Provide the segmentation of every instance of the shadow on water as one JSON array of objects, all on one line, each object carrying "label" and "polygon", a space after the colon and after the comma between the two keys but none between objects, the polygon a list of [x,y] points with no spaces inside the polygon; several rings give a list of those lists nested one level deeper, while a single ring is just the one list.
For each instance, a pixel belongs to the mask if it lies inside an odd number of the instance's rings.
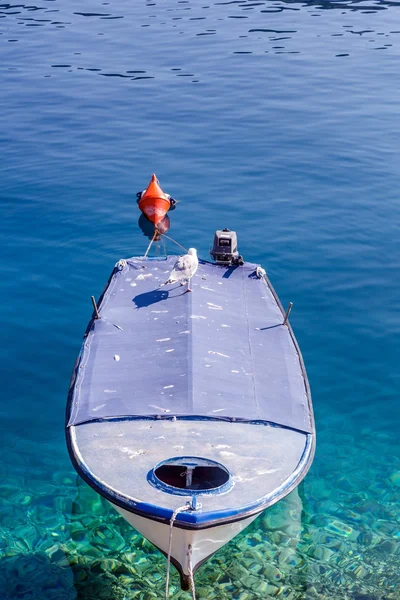
[{"label": "shadow on water", "polygon": [[96,599],[119,600],[120,596],[114,581],[110,581],[105,572],[100,566],[100,561],[94,561],[90,564],[70,564],[63,551],[57,550],[51,560],[45,553],[25,554],[3,558],[0,563],[0,593],[1,600],[14,600],[18,598],[24,598],[24,600],[91,600]]},{"label": "shadow on water", "polygon": [[72,570],[75,587],[75,596],[76,600],[97,600],[101,599],[108,600],[120,600],[121,596],[120,592],[116,583],[110,579],[97,562],[90,565],[79,565],[81,564],[72,565]]},{"label": "shadow on water", "polygon": [[[120,600],[127,598],[161,597],[165,572],[165,559],[157,550],[112,509],[106,500],[89,488],[78,476],[76,482],[76,493],[72,502],[68,532],[68,545],[65,549],[74,587],[73,594],[65,596],[65,600]],[[177,584],[177,575],[172,573],[172,577]],[[157,596],[149,593],[157,588]],[[58,600],[60,596],[53,596],[54,600]],[[43,600],[51,600],[46,596]],[[40,594],[37,599],[42,600]]]},{"label": "shadow on water", "polygon": [[74,577],[64,553],[57,549],[51,560],[43,553],[22,554],[3,558],[0,562],[0,580],[1,600],[13,600],[17,598],[24,598],[24,600],[52,600],[56,598],[68,600],[83,597],[78,595],[74,585]]}]

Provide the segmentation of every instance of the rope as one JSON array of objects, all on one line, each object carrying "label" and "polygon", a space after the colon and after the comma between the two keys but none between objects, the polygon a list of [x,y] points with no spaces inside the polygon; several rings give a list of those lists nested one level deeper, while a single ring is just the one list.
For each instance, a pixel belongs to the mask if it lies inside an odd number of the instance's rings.
[{"label": "rope", "polygon": [[192,546],[190,545],[189,544],[187,553],[188,559],[188,567],[189,575],[190,587],[192,595],[192,600],[196,600],[196,596],[194,578],[192,564]]},{"label": "rope", "polygon": [[146,252],[144,256],[144,258],[147,258],[148,253],[156,237],[159,232],[158,232],[157,228],[155,228],[153,237],[148,246]]},{"label": "rope", "polygon": [[[180,244],[175,240],[164,233],[159,232],[157,228],[156,227],[154,233],[153,237],[150,242],[144,255],[144,258],[147,258],[147,256],[154,241],[157,235],[160,235],[160,239],[162,242],[164,237],[168,239],[174,243],[182,249],[187,253],[187,249]],[[166,255],[166,251],[164,242],[163,241],[163,245]]]},{"label": "rope", "polygon": [[185,251],[185,253],[187,253],[187,249],[177,242],[177,241],[170,237],[165,234],[161,234],[162,236],[168,239],[177,245]]},{"label": "rope", "polygon": [[167,257],[167,253],[165,241],[164,240],[162,235],[161,237],[161,241],[160,239],[163,248],[163,252],[166,257]]},{"label": "rope", "polygon": [[170,523],[169,542],[167,560],[166,582],[165,593],[165,600],[168,600],[169,594],[169,585],[170,565],[171,561],[172,539],[173,525],[176,518],[179,513],[185,511],[190,510],[191,506],[187,504],[177,508],[173,513],[171,517]]}]

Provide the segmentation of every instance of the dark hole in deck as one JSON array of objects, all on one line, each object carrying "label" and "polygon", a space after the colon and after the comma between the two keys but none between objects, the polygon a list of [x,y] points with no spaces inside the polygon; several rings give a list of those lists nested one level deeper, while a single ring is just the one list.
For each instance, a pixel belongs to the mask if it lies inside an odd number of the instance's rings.
[{"label": "dark hole in deck", "polygon": [[192,490],[208,490],[220,487],[229,481],[229,473],[221,467],[217,466],[194,466],[163,464],[154,471],[155,475],[159,480],[168,485],[176,488]]}]

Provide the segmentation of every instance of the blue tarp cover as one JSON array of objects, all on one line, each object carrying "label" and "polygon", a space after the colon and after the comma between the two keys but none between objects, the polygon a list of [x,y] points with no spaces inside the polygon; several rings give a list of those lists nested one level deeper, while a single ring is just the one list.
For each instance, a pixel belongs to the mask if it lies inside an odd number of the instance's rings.
[{"label": "blue tarp cover", "polygon": [[255,276],[256,265],[247,263],[243,266],[232,268],[201,262],[192,282],[192,293],[185,293],[186,288],[176,284],[159,287],[167,278],[177,258],[173,256],[166,259],[149,260],[133,258],[126,261],[122,269],[113,274],[100,306],[100,320],[95,320],[84,343],[73,389],[69,426],[95,419],[110,417],[148,415],[195,415],[213,417],[230,417],[265,420],[307,432],[312,432],[311,407],[298,354],[288,328],[282,325],[282,313],[266,280]]}]

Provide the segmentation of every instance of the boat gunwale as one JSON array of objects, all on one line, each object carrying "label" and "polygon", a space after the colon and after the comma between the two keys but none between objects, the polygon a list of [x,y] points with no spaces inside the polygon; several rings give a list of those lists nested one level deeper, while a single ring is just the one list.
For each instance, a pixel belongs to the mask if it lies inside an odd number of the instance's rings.
[{"label": "boat gunwale", "polygon": [[[286,325],[298,356],[299,361],[304,383],[307,397],[311,428],[310,434],[314,436],[314,447],[315,445],[315,424],[313,406],[310,386],[302,354],[299,345],[295,336],[289,320],[287,320]],[[286,316],[286,312],[273,286],[265,272],[263,277],[273,296],[284,318]]]},{"label": "boat gunwale", "polygon": [[[305,436],[305,445],[300,459],[294,470],[278,488],[256,500],[252,504],[234,509],[211,511],[201,513],[194,510],[180,513],[174,523],[175,527],[186,529],[205,529],[239,521],[260,513],[277,502],[291,492],[303,480],[311,465],[315,450],[315,435],[304,432],[299,432]],[[108,501],[130,512],[154,521],[169,524],[173,511],[168,509],[129,498],[100,481],[94,476],[79,453],[74,435],[75,429],[82,425],[72,425],[67,428],[66,434],[68,451],[72,462],[77,472],[88,485]],[[204,418],[200,420],[216,421],[220,419]],[[251,423],[255,426],[268,425],[265,423]],[[187,420],[196,420],[195,416],[190,416]],[[187,494],[188,502],[191,497],[196,494]],[[156,420],[146,418],[133,420]],[[272,425],[278,428],[284,428],[277,424]],[[195,496],[201,498],[202,493]]]}]

